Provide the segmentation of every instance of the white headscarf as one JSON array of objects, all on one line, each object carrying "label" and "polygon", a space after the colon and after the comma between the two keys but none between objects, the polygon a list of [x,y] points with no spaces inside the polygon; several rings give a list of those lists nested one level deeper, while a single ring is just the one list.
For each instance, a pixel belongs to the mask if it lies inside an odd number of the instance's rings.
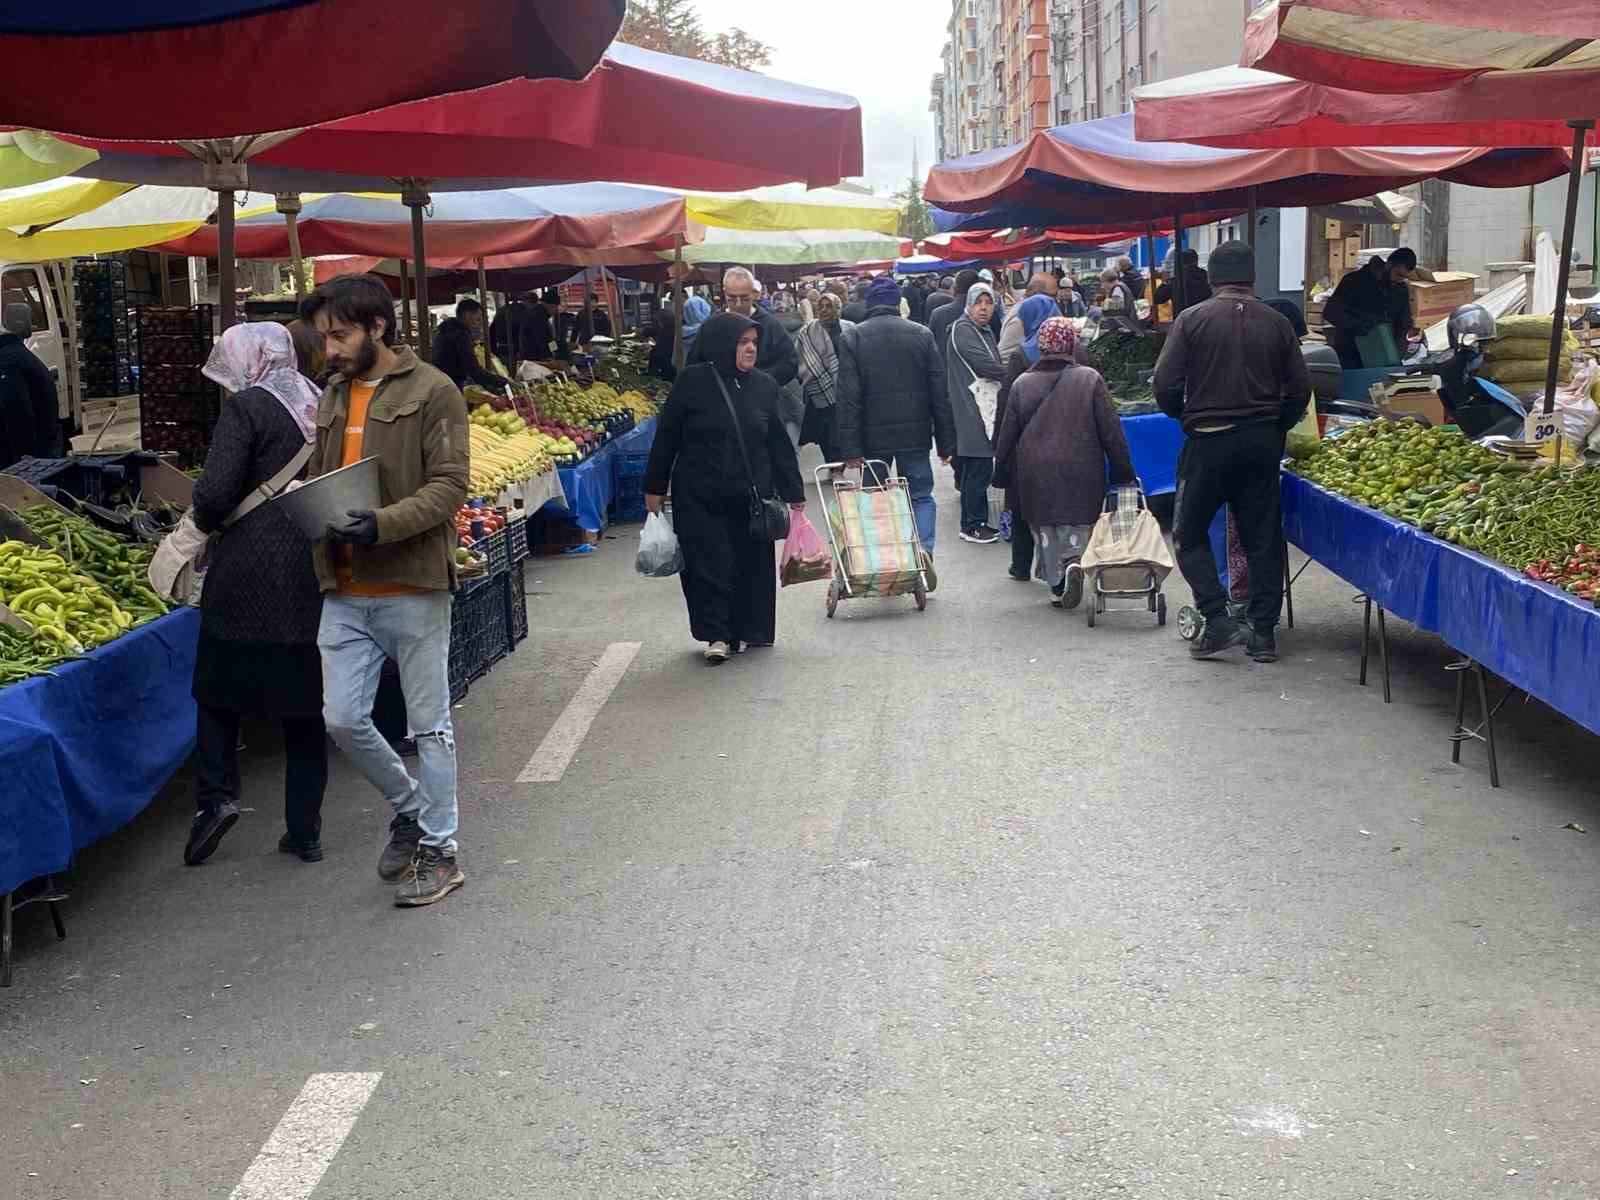
[{"label": "white headscarf", "polygon": [[319,390],[297,369],[292,337],[286,327],[275,322],[259,322],[236,325],[226,330],[215,344],[201,373],[234,394],[255,386],[262,388],[274,396],[294,420],[308,443],[315,440]]}]

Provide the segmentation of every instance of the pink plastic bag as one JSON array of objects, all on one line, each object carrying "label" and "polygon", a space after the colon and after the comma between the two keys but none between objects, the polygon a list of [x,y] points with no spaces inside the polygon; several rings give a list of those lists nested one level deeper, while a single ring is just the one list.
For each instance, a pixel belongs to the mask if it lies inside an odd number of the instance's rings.
[{"label": "pink plastic bag", "polygon": [[792,511],[789,534],[785,540],[780,567],[780,583],[785,587],[797,584],[827,580],[832,577],[832,559],[830,551],[818,532],[802,512]]}]

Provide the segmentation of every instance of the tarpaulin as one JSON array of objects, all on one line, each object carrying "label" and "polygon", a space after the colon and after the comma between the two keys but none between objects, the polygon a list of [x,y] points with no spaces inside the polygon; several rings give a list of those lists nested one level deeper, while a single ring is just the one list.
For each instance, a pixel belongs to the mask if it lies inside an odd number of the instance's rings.
[{"label": "tarpaulin", "polygon": [[190,694],[200,618],[199,610],[186,607],[129,632],[54,673],[0,689],[0,821],[0,893],[32,879],[65,868],[80,849],[115,831],[143,810],[186,759],[195,741],[195,704]]},{"label": "tarpaulin", "polygon": [[1185,440],[1181,424],[1162,413],[1122,416],[1121,422],[1136,472],[1148,496],[1175,492],[1178,458]]},{"label": "tarpaulin", "polygon": [[733,193],[687,195],[689,219],[704,225],[751,230],[852,229],[895,235],[898,231],[901,212],[898,201],[842,188],[807,189],[797,183]]},{"label": "tarpaulin", "polygon": [[622,24],[624,0],[452,0],[445,14],[434,0],[162,0],[161,4],[110,0],[75,0],[62,4],[9,3],[0,17],[0,58],[7,66],[6,120],[35,127],[102,137],[219,138],[293,128],[407,101],[475,88],[519,77],[581,79],[592,69]]},{"label": "tarpaulin", "polygon": [[559,467],[559,474],[566,503],[559,505],[553,500],[545,506],[545,511],[564,512],[572,516],[579,526],[592,532],[601,532],[608,526],[608,513],[616,494],[616,443],[611,441],[583,462],[573,467]]},{"label": "tarpaulin", "polygon": [[1557,588],[1531,580],[1519,572],[1339,496],[1288,472],[1282,476],[1282,510],[1286,537],[1314,559],[1367,594],[1383,608],[1440,637],[1453,648],[1593,732],[1600,733],[1600,691],[1593,682],[1600,674],[1600,610]]}]

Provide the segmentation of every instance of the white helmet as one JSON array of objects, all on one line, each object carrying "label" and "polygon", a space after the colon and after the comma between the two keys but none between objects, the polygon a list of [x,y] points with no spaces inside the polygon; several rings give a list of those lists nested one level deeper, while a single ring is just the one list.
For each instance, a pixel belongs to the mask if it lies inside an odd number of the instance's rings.
[{"label": "white helmet", "polygon": [[1497,335],[1497,325],[1494,317],[1482,304],[1469,303],[1456,308],[1448,320],[1448,340],[1452,350],[1470,347],[1495,339]]}]

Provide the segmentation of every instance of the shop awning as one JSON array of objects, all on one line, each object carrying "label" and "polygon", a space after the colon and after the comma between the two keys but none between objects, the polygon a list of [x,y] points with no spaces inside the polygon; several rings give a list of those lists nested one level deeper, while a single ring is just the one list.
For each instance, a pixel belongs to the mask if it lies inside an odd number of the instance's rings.
[{"label": "shop awning", "polygon": [[1387,148],[1356,147],[1243,150],[1135,139],[1133,114],[1120,115],[1039,131],[1024,143],[967,156],[933,167],[924,194],[929,203],[957,212],[982,215],[982,221],[956,222],[968,228],[990,229],[1019,226],[1062,227],[1119,222],[1125,226],[1180,214],[1197,222],[1249,206],[1308,206],[1341,202],[1433,177],[1480,186],[1525,186],[1565,174],[1570,160],[1563,152],[1545,149],[1488,151],[1482,148]]},{"label": "shop awning", "polygon": [[1566,72],[1555,73],[1491,72],[1446,88],[1407,95],[1354,90],[1244,67],[1227,67],[1137,88],[1133,108],[1136,137],[1148,141],[1181,141],[1226,148],[1275,149],[1299,147],[1384,146],[1481,146],[1568,147],[1573,140],[1566,116],[1600,110],[1600,73]]},{"label": "shop awning", "polygon": [[855,262],[865,259],[884,259],[900,255],[910,244],[895,236],[859,230],[763,230],[707,229],[704,242],[683,248],[683,260],[692,264],[743,264],[755,266],[806,266]]},{"label": "shop awning", "polygon": [[[931,236],[919,243],[923,253],[938,259],[961,261],[1004,261],[1046,255],[1058,247],[1085,249],[1126,242],[1143,237],[1153,228],[1147,224],[1136,227],[1105,227],[1098,229],[1045,229],[1029,228],[942,233]],[[1171,219],[1164,224],[1154,222],[1153,231],[1157,236],[1171,236]]]},{"label": "shop awning", "polygon": [[[1498,0],[1272,0],[1247,19],[1242,64],[1337,88],[1405,94],[1446,88],[1478,78],[1485,72],[1527,72],[1530,79],[1587,75],[1590,89],[1600,82],[1600,21],[1594,0],[1537,0],[1517,6]],[[1551,114],[1562,118],[1595,116],[1600,107],[1592,92],[1584,109]]]},{"label": "shop awning", "polygon": [[[218,195],[202,188],[139,187],[95,181],[77,181],[53,193],[12,192],[0,199],[0,261],[41,261],[139,249],[188,235],[215,218]],[[270,205],[273,198],[256,193],[238,193],[236,199],[241,205]],[[110,197],[85,209],[77,205],[106,195]]]},{"label": "shop awning", "polygon": [[6,121],[99,137],[220,138],[298,127],[408,101],[520,78],[582,79],[593,68],[622,24],[625,0],[454,0],[442,9],[434,0],[164,0],[160,4],[110,0],[35,5],[16,0],[0,18],[0,58],[6,73]]},{"label": "shop awning", "polygon": [[0,190],[32,185],[65,176],[94,161],[98,156],[97,152],[33,130],[15,129],[0,132]]},{"label": "shop awning", "polygon": [[843,188],[820,188],[807,190],[803,185],[792,184],[734,193],[688,195],[689,218],[703,225],[751,230],[858,229],[893,235],[898,231],[901,209],[897,201]]},{"label": "shop awning", "polygon": [[[553,247],[599,250],[620,247],[670,250],[677,236],[690,236],[683,197],[668,191],[606,183],[593,183],[479,192],[444,192],[434,197],[427,213],[427,236],[430,264]],[[297,224],[303,254],[409,257],[412,252],[411,214],[398,195],[338,193],[304,198]],[[253,259],[285,259],[291,257],[285,221],[272,204],[239,212],[236,219],[236,256]],[[217,255],[217,228],[208,225],[161,247],[182,254],[211,257]]]}]

